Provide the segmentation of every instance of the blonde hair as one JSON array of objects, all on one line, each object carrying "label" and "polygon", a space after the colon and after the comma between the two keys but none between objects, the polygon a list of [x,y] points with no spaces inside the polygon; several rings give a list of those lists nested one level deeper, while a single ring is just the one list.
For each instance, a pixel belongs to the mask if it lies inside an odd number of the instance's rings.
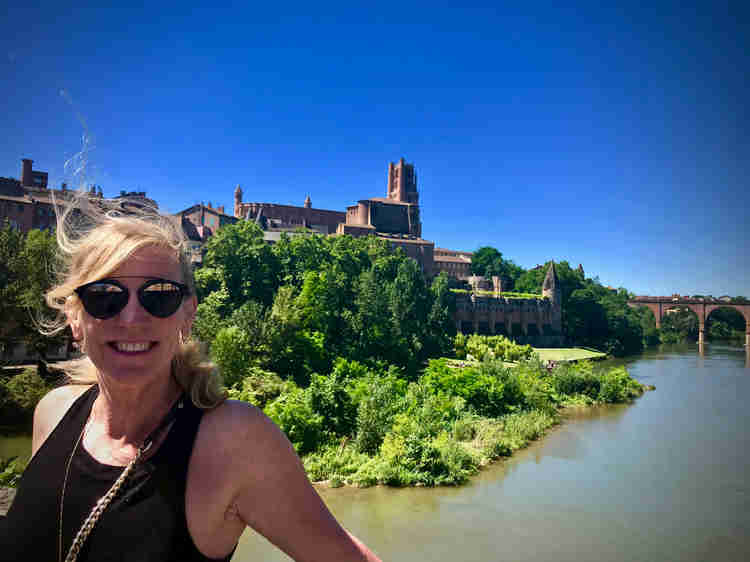
[{"label": "blonde hair", "polygon": [[[78,316],[82,310],[82,304],[74,290],[82,285],[108,276],[136,252],[145,247],[158,247],[171,253],[179,263],[183,278],[191,294],[195,294],[193,273],[180,220],[162,215],[154,208],[137,201],[125,199],[109,200],[94,197],[87,193],[79,193],[61,204],[55,203],[57,218],[57,240],[63,269],[58,274],[58,283],[46,293],[47,305],[58,311],[57,318],[42,327],[42,332],[48,334],[57,333],[68,325],[68,316]],[[190,334],[180,334],[179,348],[172,361],[172,374],[197,407],[208,410],[226,400],[226,391],[222,388],[220,375],[214,364],[209,361],[200,343],[190,339]],[[64,370],[72,384],[92,384],[98,382],[96,366],[85,356]],[[81,350],[86,351],[84,341]]]}]

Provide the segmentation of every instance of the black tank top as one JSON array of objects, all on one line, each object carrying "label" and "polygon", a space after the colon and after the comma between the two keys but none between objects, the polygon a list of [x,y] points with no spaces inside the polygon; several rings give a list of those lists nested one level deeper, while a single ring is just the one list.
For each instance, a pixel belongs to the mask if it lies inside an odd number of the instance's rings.
[{"label": "black tank top", "polygon": [[[78,561],[201,561],[214,560],[203,555],[194,544],[188,530],[185,512],[185,493],[188,466],[194,442],[203,413],[186,399],[166,437],[153,457],[137,464],[121,491],[104,512],[82,548]],[[0,521],[0,560],[58,561],[60,498],[66,464],[70,454],[87,420],[99,388],[94,385],[77,399],[31,460],[19,483],[17,494],[5,520]],[[98,499],[107,492],[124,468],[100,464],[79,444],[72,460],[66,486],[63,514],[62,555],[64,559],[76,534]]]}]

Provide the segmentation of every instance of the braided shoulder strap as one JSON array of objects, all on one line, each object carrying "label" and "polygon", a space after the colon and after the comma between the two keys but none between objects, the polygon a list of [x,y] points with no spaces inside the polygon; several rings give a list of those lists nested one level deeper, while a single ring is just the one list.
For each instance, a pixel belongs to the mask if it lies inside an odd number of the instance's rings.
[{"label": "braided shoulder strap", "polygon": [[135,456],[129,463],[118,478],[107,492],[96,504],[84,522],[76,535],[65,559],[65,562],[75,562],[84,543],[105,510],[119,492],[137,462],[150,446],[151,442],[147,444],[149,445],[140,447]]}]

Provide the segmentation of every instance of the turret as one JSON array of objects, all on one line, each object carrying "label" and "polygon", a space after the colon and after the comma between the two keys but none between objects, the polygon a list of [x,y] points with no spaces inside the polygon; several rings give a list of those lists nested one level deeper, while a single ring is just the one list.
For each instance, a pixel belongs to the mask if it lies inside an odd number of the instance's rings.
[{"label": "turret", "polygon": [[29,159],[22,159],[21,181],[21,185],[26,187],[34,185],[33,180],[33,174],[32,170],[33,160]]},{"label": "turret", "polygon": [[243,192],[239,183],[234,190],[234,202],[235,200],[234,209],[234,216],[242,219],[241,205]]},{"label": "turret", "polygon": [[555,269],[554,261],[552,261],[549,267],[544,280],[542,288],[542,295],[550,299],[550,302],[554,305],[561,305],[562,296],[561,293],[561,287]]},{"label": "turret", "polygon": [[304,208],[311,208],[311,199],[309,195],[307,195],[305,200],[304,203]]}]

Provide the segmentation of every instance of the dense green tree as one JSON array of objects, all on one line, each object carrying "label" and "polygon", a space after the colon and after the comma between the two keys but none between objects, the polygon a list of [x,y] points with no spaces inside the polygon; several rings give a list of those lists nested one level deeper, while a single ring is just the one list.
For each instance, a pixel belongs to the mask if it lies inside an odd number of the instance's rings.
[{"label": "dense green tree", "polygon": [[52,233],[34,229],[25,234],[18,232],[6,222],[0,232],[0,317],[3,321],[0,325],[0,346],[4,349],[20,342],[24,343],[30,351],[35,352],[45,361],[50,346],[63,344],[67,336],[63,333],[50,337],[41,335],[39,329],[53,319],[57,313],[47,307],[44,296],[54,283],[59,267],[56,239]]},{"label": "dense green tree", "polygon": [[471,269],[473,274],[488,277],[499,274],[500,264],[502,261],[502,253],[494,247],[485,246],[479,248],[473,253],[472,258]]},{"label": "dense green tree", "polygon": [[22,287],[20,280],[20,257],[23,250],[24,242],[24,236],[6,220],[0,229],[0,319],[0,352],[13,345],[18,339],[18,324],[25,316],[21,309],[20,295]]},{"label": "dense green tree", "polygon": [[599,302],[600,296],[590,287],[577,289],[572,293],[567,303],[564,330],[568,337],[580,345],[596,346],[601,344],[603,336],[608,333],[608,325],[606,311],[603,305]]},{"label": "dense green tree", "polygon": [[435,357],[448,355],[452,348],[452,341],[456,333],[455,312],[455,295],[450,290],[449,277],[443,272],[433,279],[430,289],[430,307],[427,317],[425,349],[425,357]]},{"label": "dense green tree", "polygon": [[[205,267],[213,268],[219,271],[229,294],[229,301],[233,307],[238,307],[248,300],[256,300],[269,306],[272,302],[275,290],[278,286],[279,264],[269,245],[264,242],[262,230],[252,221],[240,221],[235,224],[222,227],[207,241],[204,262]],[[215,279],[214,274],[210,274],[211,283]]]},{"label": "dense green tree", "polygon": [[408,373],[415,375],[418,368],[424,358],[423,341],[425,322],[428,309],[428,296],[423,275],[416,261],[409,259],[404,259],[399,265],[397,273],[390,290],[391,326],[391,337],[396,345],[393,351],[396,356],[394,363],[405,367]]},{"label": "dense green tree", "polygon": [[504,259],[501,252],[494,247],[484,246],[475,251],[472,256],[472,264],[471,268],[473,274],[489,278],[493,276],[497,276],[501,278],[506,286],[510,283],[511,287],[525,271],[517,265],[511,260]]},{"label": "dense green tree", "polygon": [[604,308],[607,319],[608,331],[604,344],[604,350],[612,355],[621,356],[636,353],[643,349],[643,329],[639,313],[627,305],[628,293],[623,288],[615,292],[610,292],[599,301]]}]

